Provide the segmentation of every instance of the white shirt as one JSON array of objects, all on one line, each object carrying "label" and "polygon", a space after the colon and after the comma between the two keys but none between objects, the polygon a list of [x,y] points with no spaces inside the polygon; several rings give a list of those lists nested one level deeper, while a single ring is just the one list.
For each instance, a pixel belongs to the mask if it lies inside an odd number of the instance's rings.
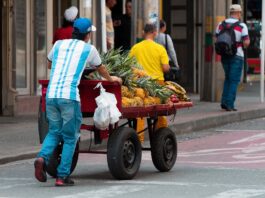
[{"label": "white shirt", "polygon": [[50,80],[46,97],[49,98],[60,98],[69,99],[73,100],[80,101],[79,91],[78,87],[83,72],[86,66],[91,66],[96,67],[101,65],[101,60],[98,52],[94,46],[77,39],[68,39],[64,40],[60,40],[55,43],[52,49],[48,55],[48,59],[52,62],[50,77]]}]

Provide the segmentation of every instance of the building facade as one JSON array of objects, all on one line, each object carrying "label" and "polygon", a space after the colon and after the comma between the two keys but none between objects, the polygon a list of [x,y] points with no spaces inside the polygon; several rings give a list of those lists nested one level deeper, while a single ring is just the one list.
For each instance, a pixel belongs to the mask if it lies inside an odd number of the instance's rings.
[{"label": "building facade", "polygon": [[[79,8],[79,16],[91,18],[98,29],[92,40],[93,44],[101,51],[105,51],[106,41],[104,32],[105,10],[105,0],[3,0],[1,6],[0,35],[1,33],[0,84],[2,90],[0,94],[0,115],[15,115],[34,114],[38,111],[39,95],[39,90],[38,79],[47,79],[49,72],[46,65],[46,60],[47,52],[51,49],[54,30],[61,26],[64,10],[73,4]],[[233,0],[226,0],[222,1],[216,0],[146,0],[140,1],[136,0],[132,0],[133,10],[131,32],[131,44],[136,43],[142,36],[143,25],[150,20],[162,18],[167,22],[168,32],[173,39],[178,58],[182,71],[181,84],[188,90],[196,93],[200,93],[202,100],[214,101],[218,99],[219,95],[218,91],[222,86],[223,75],[220,67],[216,66],[220,64],[219,58],[214,54],[213,45],[214,30],[217,23],[228,15],[228,9]],[[117,0],[119,7],[116,12],[125,13],[124,7],[126,0]]]}]

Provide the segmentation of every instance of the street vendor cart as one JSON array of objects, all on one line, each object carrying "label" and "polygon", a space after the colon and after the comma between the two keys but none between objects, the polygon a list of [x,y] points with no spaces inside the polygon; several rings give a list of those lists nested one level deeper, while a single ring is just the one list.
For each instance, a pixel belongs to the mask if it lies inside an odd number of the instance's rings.
[{"label": "street vendor cart", "polygon": [[[98,129],[92,124],[82,124],[81,130],[87,130],[94,133],[94,144],[101,144],[103,139],[107,139],[107,148],[106,152],[101,151],[83,150],[79,149],[79,142],[77,143],[72,163],[71,172],[75,169],[78,159],[79,153],[107,153],[107,161],[109,169],[114,178],[119,179],[131,179],[137,174],[141,162],[142,150],[150,150],[154,166],[160,171],[163,172],[169,171],[174,165],[177,157],[177,143],[175,133],[169,128],[164,128],[156,129],[156,125],[158,116],[167,116],[176,114],[177,110],[181,108],[192,107],[192,102],[179,102],[172,105],[165,104],[139,107],[129,107],[123,108],[121,104],[121,85],[105,81],[87,80],[81,80],[79,87],[81,102],[81,110],[84,117],[93,117],[93,115],[97,106],[95,100],[96,97],[100,94],[99,89],[94,89],[99,82],[101,82],[106,91],[112,93],[116,96],[118,108],[122,114],[121,118],[126,120],[126,122],[122,124],[116,123],[114,126],[110,125],[108,129],[103,131]],[[39,117],[39,127],[40,143],[42,143],[48,131],[48,124],[46,120],[45,105],[46,92],[49,81],[47,80],[40,80],[39,82],[42,87],[42,94],[40,102]],[[147,129],[149,134],[150,144],[150,148],[143,148],[138,138],[136,131],[137,119],[139,117],[143,117],[147,119]],[[61,150],[63,142],[55,150],[46,168],[47,172],[52,176],[56,177],[56,169],[60,161]]]}]

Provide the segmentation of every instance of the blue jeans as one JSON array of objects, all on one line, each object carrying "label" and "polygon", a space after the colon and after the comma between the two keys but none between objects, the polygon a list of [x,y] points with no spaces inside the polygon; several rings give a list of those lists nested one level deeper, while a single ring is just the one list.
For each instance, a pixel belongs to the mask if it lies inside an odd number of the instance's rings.
[{"label": "blue jeans", "polygon": [[42,148],[38,156],[44,158],[46,165],[49,161],[49,159],[53,152],[60,142],[63,142],[63,146],[61,158],[61,161],[57,169],[57,177],[63,178],[70,175],[70,171],[72,160],[76,145],[77,141],[79,138],[80,132],[79,134],[81,124],[82,116],[81,112],[80,103],[77,101],[65,99],[60,99],[54,98],[52,99],[46,98],[46,109],[47,117],[49,125],[49,130],[47,135],[43,143]]},{"label": "blue jeans", "polygon": [[221,102],[221,104],[228,106],[226,107],[232,109],[234,108],[234,103],[236,98],[237,88],[240,81],[242,72],[243,64],[243,58],[238,56],[234,56],[236,57],[228,58],[222,58],[222,62],[225,75],[225,79],[224,84]]}]

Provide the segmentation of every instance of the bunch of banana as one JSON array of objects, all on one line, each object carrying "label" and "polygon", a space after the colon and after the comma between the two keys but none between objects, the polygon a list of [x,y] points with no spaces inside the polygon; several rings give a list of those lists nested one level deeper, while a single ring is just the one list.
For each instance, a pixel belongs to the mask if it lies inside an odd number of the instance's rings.
[{"label": "bunch of banana", "polygon": [[190,101],[190,98],[187,97],[186,92],[186,91],[182,86],[175,82],[170,81],[166,81],[165,84],[166,84],[166,88],[167,88],[171,90],[176,94],[179,99],[179,100],[184,101]]}]

